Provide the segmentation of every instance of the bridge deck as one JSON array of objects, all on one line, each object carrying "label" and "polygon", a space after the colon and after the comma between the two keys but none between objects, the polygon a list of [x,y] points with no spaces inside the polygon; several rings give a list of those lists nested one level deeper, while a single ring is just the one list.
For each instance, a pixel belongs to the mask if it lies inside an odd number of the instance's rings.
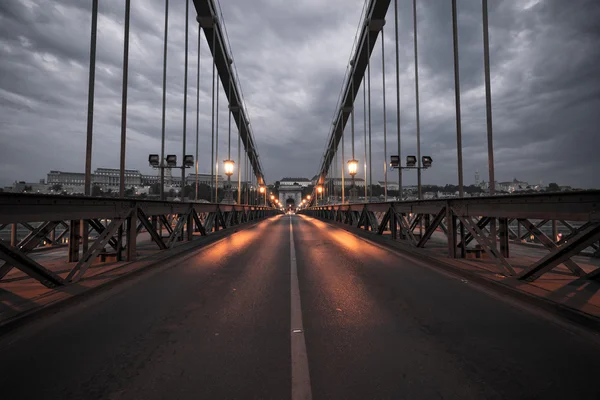
[{"label": "bridge deck", "polygon": [[117,285],[55,315],[41,319],[0,338],[0,373],[3,397],[10,398],[228,399],[232,398],[289,399],[292,391],[292,355],[302,351],[292,345],[290,293],[294,282],[291,257],[290,229],[292,225],[302,318],[312,397],[318,399],[433,398],[558,398],[598,399],[600,390],[595,383],[600,349],[595,337],[524,305],[506,300],[462,280],[422,265],[421,261],[402,256],[369,243],[332,225],[302,216],[278,216],[237,233],[217,243]]}]

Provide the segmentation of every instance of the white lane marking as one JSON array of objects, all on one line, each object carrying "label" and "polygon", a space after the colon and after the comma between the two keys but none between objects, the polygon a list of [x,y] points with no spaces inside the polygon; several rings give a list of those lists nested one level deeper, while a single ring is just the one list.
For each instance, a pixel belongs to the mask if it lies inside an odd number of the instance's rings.
[{"label": "white lane marking", "polygon": [[291,400],[311,400],[312,397],[309,372],[301,309],[301,303],[298,280],[297,266],[293,235],[292,219],[290,214],[290,254],[291,276],[291,375],[292,379],[291,390]]}]

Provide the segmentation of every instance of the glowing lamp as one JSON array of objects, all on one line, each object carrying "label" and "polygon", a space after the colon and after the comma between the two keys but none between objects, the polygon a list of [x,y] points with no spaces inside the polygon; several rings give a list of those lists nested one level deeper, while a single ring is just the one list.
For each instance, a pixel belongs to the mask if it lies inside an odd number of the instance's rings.
[{"label": "glowing lamp", "polygon": [[354,159],[350,160],[349,160],[347,164],[348,166],[348,172],[351,176],[355,176],[357,172],[358,168],[358,161]]},{"label": "glowing lamp", "polygon": [[225,173],[228,177],[229,176],[233,175],[234,170],[234,166],[235,164],[233,160],[225,160],[224,163]]}]

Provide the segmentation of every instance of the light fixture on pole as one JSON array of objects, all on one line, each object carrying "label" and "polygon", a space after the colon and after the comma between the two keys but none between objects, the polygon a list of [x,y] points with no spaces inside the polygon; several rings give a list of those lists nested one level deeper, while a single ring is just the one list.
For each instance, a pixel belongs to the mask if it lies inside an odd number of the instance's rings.
[{"label": "light fixture on pole", "polygon": [[224,169],[227,176],[227,184],[225,188],[225,194],[222,203],[228,204],[232,204],[234,203],[231,185],[231,176],[233,175],[235,163],[233,160],[229,159],[224,161]]},{"label": "light fixture on pole", "polygon": [[[408,155],[406,158],[406,167],[401,166],[399,156],[395,155],[392,155],[389,163],[390,169],[417,169],[419,172],[423,169],[427,169],[431,167],[433,162],[432,157],[428,156],[421,156],[421,166],[417,166],[417,157],[413,155]],[[420,186],[419,188],[419,194],[420,192]],[[400,192],[400,196],[402,195]]]},{"label": "light fixture on pole", "polygon": [[348,161],[348,172],[351,177],[352,181],[351,180],[350,198],[350,202],[356,202],[357,200],[357,189],[355,185],[355,175],[357,174],[358,168],[358,160],[354,159]]},{"label": "light fixture on pole", "polygon": [[[149,154],[148,159],[149,164],[152,168],[156,169],[160,169],[162,171],[165,169],[171,169],[175,168],[184,170],[184,169],[193,167],[195,165],[194,156],[192,155],[185,155],[183,161],[183,165],[177,167],[177,155],[170,154],[165,157],[165,163],[161,163],[160,156],[157,154]],[[183,198],[183,189],[185,185],[185,179],[181,183],[181,195]],[[182,171],[182,178],[184,175]]]},{"label": "light fixture on pole", "polygon": [[260,194],[264,194],[264,204],[266,207],[266,190],[265,186],[260,185],[259,190]]},{"label": "light fixture on pole", "polygon": [[323,188],[320,184],[316,189],[317,189],[316,205],[318,205],[319,197],[318,195],[321,194],[321,198],[322,200]]}]

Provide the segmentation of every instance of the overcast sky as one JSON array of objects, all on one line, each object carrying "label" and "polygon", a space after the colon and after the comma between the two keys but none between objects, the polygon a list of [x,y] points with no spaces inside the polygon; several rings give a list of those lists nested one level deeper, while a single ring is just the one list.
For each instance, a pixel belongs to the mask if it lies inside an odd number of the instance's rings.
[{"label": "overcast sky", "polygon": [[[489,9],[493,118],[496,178],[499,182],[516,178],[534,183],[551,182],[578,187],[600,187],[600,136],[600,2],[596,0],[491,0]],[[285,176],[311,177],[318,172],[364,0],[222,0],[221,8],[267,182],[271,183]],[[46,177],[48,170],[84,171],[91,13],[91,0],[0,0],[0,185],[17,180],[35,181]],[[417,0],[422,154],[434,157],[434,167],[423,174],[425,184],[457,183],[456,138],[450,0]],[[129,95],[126,167],[149,173],[147,154],[160,153],[164,0],[132,0],[131,19]],[[118,167],[120,136],[124,0],[100,0],[92,167]],[[458,6],[465,184],[473,183],[476,169],[487,180],[487,150],[485,118],[481,0],[458,0]],[[167,153],[181,154],[182,143],[185,1],[171,1],[169,20],[166,143]],[[412,9],[412,0],[399,0],[402,157],[416,153],[416,133]],[[210,172],[211,59],[202,33],[200,80],[200,170]],[[379,43],[372,56],[372,133],[374,177],[383,178],[383,129],[381,48]],[[396,148],[395,55],[392,0],[385,30],[388,155]],[[194,9],[191,5],[189,41],[188,153],[195,152],[197,28]],[[364,161],[362,96],[357,102],[356,159]],[[227,145],[227,106],[221,94],[219,159],[223,159]],[[237,157],[236,130],[232,131],[232,156]],[[404,183],[415,184],[415,174],[407,172]]]}]

